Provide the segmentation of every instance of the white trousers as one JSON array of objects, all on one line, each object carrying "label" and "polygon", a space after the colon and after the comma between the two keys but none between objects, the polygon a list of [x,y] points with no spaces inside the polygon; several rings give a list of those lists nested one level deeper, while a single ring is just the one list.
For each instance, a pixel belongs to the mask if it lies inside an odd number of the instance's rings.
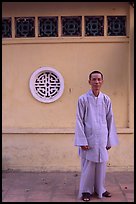
[{"label": "white trousers", "polygon": [[95,192],[97,193],[99,198],[102,198],[102,195],[106,190],[104,186],[105,185],[106,167],[106,162],[97,163],[81,158],[81,174],[80,181],[79,194],[79,198],[81,198],[83,192],[90,192],[88,193],[93,194]]}]

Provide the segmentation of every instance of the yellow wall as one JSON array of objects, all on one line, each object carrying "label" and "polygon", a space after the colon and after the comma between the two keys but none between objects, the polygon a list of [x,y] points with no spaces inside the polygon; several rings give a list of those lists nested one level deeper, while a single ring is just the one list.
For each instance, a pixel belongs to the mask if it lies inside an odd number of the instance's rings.
[{"label": "yellow wall", "polygon": [[[88,80],[88,75],[92,70],[97,69],[103,72],[105,81],[103,86],[102,91],[108,94],[112,100],[116,124],[120,142],[119,146],[114,148],[110,152],[110,157],[108,165],[112,167],[133,167],[133,9],[127,2],[91,3],[24,3],[13,3],[3,3],[3,17],[29,16],[62,15],[127,15],[128,20],[127,27],[128,36],[120,37],[100,37],[86,38],[82,37],[76,38],[65,38],[59,37],[56,39],[45,39],[36,37],[28,39],[3,39],[2,52],[2,90],[2,97],[3,137],[3,169],[38,170],[76,170],[80,168],[79,159],[77,153],[77,148],[73,146],[76,106],[78,97],[89,89]],[[33,98],[29,89],[29,80],[31,75],[34,71],[43,66],[49,66],[58,70],[64,78],[64,93],[60,99],[52,103],[48,104],[42,103]]]},{"label": "yellow wall", "polygon": [[[3,139],[3,169],[11,169],[27,171],[80,171],[80,160],[78,156],[78,152],[77,148],[73,147],[73,134],[4,134]],[[133,135],[119,135],[120,143],[118,147],[115,147],[110,150],[109,160],[107,164],[109,168],[106,170],[124,170],[128,169],[128,170],[133,168],[133,149],[132,151],[133,143]]]}]

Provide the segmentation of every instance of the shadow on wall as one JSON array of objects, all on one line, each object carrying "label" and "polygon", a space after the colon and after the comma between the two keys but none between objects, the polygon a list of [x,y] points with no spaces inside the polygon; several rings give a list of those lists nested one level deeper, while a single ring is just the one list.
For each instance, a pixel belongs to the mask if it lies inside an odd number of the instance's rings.
[{"label": "shadow on wall", "polygon": [[4,157],[6,156],[2,157],[2,170],[9,170],[10,168],[9,169],[10,165],[10,158],[8,157]]}]

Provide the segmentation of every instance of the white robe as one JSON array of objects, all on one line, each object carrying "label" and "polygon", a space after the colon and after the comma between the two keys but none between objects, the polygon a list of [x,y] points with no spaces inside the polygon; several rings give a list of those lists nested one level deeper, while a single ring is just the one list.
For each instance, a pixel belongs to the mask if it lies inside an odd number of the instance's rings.
[{"label": "white robe", "polygon": [[[94,191],[97,193],[99,198],[102,198],[102,195],[106,190],[104,186],[105,185],[106,163],[108,159],[108,152],[106,147],[111,147],[118,144],[118,139],[113,114],[111,101],[109,97],[101,92],[99,93],[98,97],[95,97],[91,89],[87,93],[79,97],[78,101],[76,117],[75,140],[75,146],[79,147],[79,154],[81,158],[81,174],[79,192],[79,197],[81,197],[83,192],[89,192],[91,195]],[[80,146],[84,146],[89,144],[90,150],[81,150]]]},{"label": "white robe", "polygon": [[106,162],[103,162],[97,163],[81,158],[81,167],[82,171],[81,173],[80,184],[78,197],[81,198],[82,196],[82,192],[90,192],[88,193],[93,194],[95,192],[97,193],[99,198],[102,198],[102,194],[106,191],[105,186],[106,167]]},{"label": "white robe", "polygon": [[106,150],[106,146],[111,147],[118,144],[118,138],[117,136],[112,107],[111,101],[109,97],[101,92],[99,93],[98,97],[95,97],[91,89],[88,92],[83,95],[79,97],[78,102],[76,116],[75,140],[75,146],[82,146],[89,145],[90,149],[86,151],[79,148],[79,154],[82,158],[95,162],[106,162],[108,159],[108,151]]}]

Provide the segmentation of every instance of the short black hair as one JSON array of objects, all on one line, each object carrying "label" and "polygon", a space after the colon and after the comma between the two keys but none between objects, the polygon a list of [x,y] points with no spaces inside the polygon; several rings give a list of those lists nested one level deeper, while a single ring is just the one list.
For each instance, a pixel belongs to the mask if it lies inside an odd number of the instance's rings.
[{"label": "short black hair", "polygon": [[100,73],[103,80],[103,75],[100,71],[96,70],[94,71],[92,71],[89,75],[89,79],[91,79],[92,74],[98,73],[99,75]]}]

